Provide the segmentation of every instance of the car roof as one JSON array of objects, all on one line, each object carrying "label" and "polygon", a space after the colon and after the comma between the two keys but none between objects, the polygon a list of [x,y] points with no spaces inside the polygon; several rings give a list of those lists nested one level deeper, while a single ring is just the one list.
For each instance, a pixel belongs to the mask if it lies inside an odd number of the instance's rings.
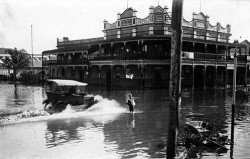
[{"label": "car roof", "polygon": [[189,114],[188,115],[187,113],[186,118],[195,117],[204,118],[205,117],[204,114],[198,113],[191,113]]},{"label": "car roof", "polygon": [[59,86],[87,86],[87,83],[84,83],[73,80],[58,79],[49,79],[46,81],[53,83],[55,83]]}]

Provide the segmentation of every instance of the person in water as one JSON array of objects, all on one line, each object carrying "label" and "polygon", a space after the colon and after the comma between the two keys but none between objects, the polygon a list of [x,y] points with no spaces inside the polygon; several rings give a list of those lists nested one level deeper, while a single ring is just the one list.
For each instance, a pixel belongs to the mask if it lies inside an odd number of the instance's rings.
[{"label": "person in water", "polygon": [[129,107],[129,110],[132,114],[134,111],[135,101],[136,97],[132,97],[132,94],[129,94],[128,98],[126,102],[126,103]]}]

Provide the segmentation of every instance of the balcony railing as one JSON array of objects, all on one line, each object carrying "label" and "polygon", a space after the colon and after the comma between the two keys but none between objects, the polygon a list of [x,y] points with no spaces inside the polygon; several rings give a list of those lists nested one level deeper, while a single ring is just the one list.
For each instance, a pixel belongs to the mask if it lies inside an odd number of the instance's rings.
[{"label": "balcony railing", "polygon": [[[233,57],[225,55],[226,54],[218,54],[208,53],[192,52],[183,52],[183,54],[182,59],[185,60],[191,60],[195,61],[199,60],[202,61],[231,61],[233,60]],[[237,58],[238,61],[241,62],[247,62],[247,55],[238,55]]]},{"label": "balcony railing", "polygon": [[65,60],[47,60],[43,61],[43,65],[78,65],[85,64],[89,64],[89,63],[88,59],[67,59]]},{"label": "balcony railing", "polygon": [[143,53],[138,54],[134,53],[127,53],[123,54],[117,54],[101,55],[94,55],[94,56],[92,55],[90,59],[93,61],[106,60],[141,60],[145,59],[150,60],[150,59],[155,60],[170,60],[170,55],[155,54]]},{"label": "balcony railing", "polygon": [[[95,61],[116,60],[170,60],[170,54],[166,55],[157,54],[143,53],[122,53],[118,54],[108,54],[90,55],[88,60],[87,58],[81,59],[77,59],[57,60],[49,60],[43,61],[43,66],[50,65],[76,65],[89,64],[89,61]],[[227,62],[231,62],[233,61],[233,57],[225,55],[226,54],[203,53],[197,52],[185,52],[185,50],[182,54],[182,60],[195,61],[208,61]],[[245,55],[238,55],[237,58],[239,62],[245,62],[250,61],[250,60],[249,56]]]}]

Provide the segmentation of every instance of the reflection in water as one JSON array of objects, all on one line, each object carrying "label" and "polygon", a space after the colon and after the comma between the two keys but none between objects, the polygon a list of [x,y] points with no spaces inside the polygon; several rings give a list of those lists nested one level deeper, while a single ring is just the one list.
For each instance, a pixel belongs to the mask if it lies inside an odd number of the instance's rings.
[{"label": "reflection in water", "polygon": [[127,121],[127,125],[126,125],[128,129],[131,129],[133,131],[135,128],[135,123],[134,114],[132,114],[128,116],[129,119]]},{"label": "reflection in water", "polygon": [[58,124],[59,121],[55,120],[51,121],[48,121],[47,124],[47,129],[45,133],[46,142],[46,146],[49,148],[53,147],[58,146],[65,143],[66,142],[71,142],[75,140],[80,140],[83,135],[82,131],[85,126],[83,122],[79,121],[72,122],[67,120],[62,122],[60,121],[60,124]]},{"label": "reflection in water", "polygon": [[91,107],[87,110],[82,112],[76,112],[67,110],[59,114],[56,114],[52,117],[57,118],[59,117],[64,120],[53,120],[47,122],[47,128],[45,136],[46,138],[47,147],[52,147],[59,146],[63,144],[67,144],[74,141],[79,142],[85,142],[86,138],[85,137],[85,132],[96,127],[100,129],[100,133],[102,133],[102,128],[104,124],[114,121],[118,118],[120,113],[124,113],[124,109],[120,107],[119,103],[114,100],[109,100],[100,96],[96,96],[95,98],[98,98],[99,102]]},{"label": "reflection in water", "polygon": [[104,126],[104,131],[106,144],[112,143],[116,142],[118,144],[118,148],[117,152],[125,158],[131,158],[140,156],[143,158],[160,158],[165,156],[164,144],[166,143],[166,136],[167,128],[164,124],[167,120],[165,113],[167,112],[159,112],[159,114],[147,112],[143,112],[141,113],[136,113],[134,114],[126,113],[122,115],[115,121]]},{"label": "reflection in water", "polygon": [[[14,96],[15,94],[14,99],[18,99],[17,84],[16,86],[15,84],[14,91]],[[15,104],[17,104],[16,102]]]},{"label": "reflection in water", "polygon": [[[168,90],[128,90],[138,98],[134,114],[129,113],[128,108],[125,103],[125,98],[126,90],[114,90],[108,91],[96,88],[92,89],[90,87],[90,92],[102,100],[86,112],[77,112],[71,111],[49,116],[36,116],[23,119],[22,124],[13,124],[18,122],[10,120],[9,125],[4,126],[0,126],[0,132],[1,136],[0,141],[1,148],[0,158],[6,158],[9,154],[13,159],[20,155],[24,158],[43,158],[46,153],[45,158],[77,158],[166,158],[166,139],[168,127]],[[208,123],[215,123],[226,133],[230,133],[232,93],[226,90],[196,89],[185,89],[185,94],[182,98],[182,102],[180,110],[180,116],[182,124],[185,123],[185,114],[191,113],[203,113]],[[233,158],[247,158],[250,154],[249,150],[250,134],[250,120],[249,116],[250,108],[249,97],[242,94],[237,93],[236,100],[236,115],[235,138],[235,144],[232,150],[224,151],[221,149],[202,148],[202,150],[193,148],[189,150],[178,147],[178,157],[189,156],[196,158]],[[28,115],[43,109],[42,101],[45,98],[44,89],[38,86],[28,86],[18,85],[15,90],[13,85],[1,84],[0,99],[0,106],[1,120],[4,114],[10,116],[8,112],[16,112],[20,111]],[[22,136],[28,133],[31,134],[32,138],[25,136],[25,141]],[[10,149],[5,148],[5,144],[14,148]],[[23,134],[16,130],[18,129],[22,130]],[[15,141],[19,141],[17,146]],[[36,141],[38,137],[40,142]],[[95,95],[100,94],[100,96]]]},{"label": "reflection in water", "polygon": [[[204,157],[213,156],[217,158],[221,157],[224,158],[226,157],[228,151],[229,150],[221,147],[211,147],[203,146],[196,148],[198,147],[193,146],[188,149],[183,146],[179,146],[177,150],[178,156],[181,156],[182,158],[191,159],[189,158],[196,159],[202,159]],[[230,153],[232,152],[234,151],[230,151]],[[229,158],[228,156],[227,158]]]},{"label": "reflection in water", "polygon": [[[181,109],[182,124],[186,123],[185,122],[184,117],[186,113],[190,112],[195,113],[203,113],[206,117],[206,121],[209,121],[210,123],[214,123],[222,129],[223,133],[227,133],[230,138],[231,126],[230,128],[231,118],[232,92],[225,90],[207,90],[203,92],[199,91],[193,91],[192,97],[199,100],[192,100],[192,105],[188,105],[189,101],[184,98],[184,102],[182,104],[183,107]],[[245,126],[240,126],[242,125],[241,121],[246,121],[249,116],[249,110],[247,105],[248,101],[248,97],[244,94],[237,93],[236,100],[236,127],[238,127],[238,131],[237,129],[235,135],[236,140],[234,145],[227,145],[227,149],[220,147],[203,147],[200,149],[196,149],[192,148],[188,150],[182,147],[178,150],[179,156],[186,156],[186,157],[190,155],[194,157],[190,158],[202,158],[208,156],[217,156],[217,158],[221,157],[232,158],[235,154],[235,145],[239,139],[239,128],[244,127],[244,130],[240,130],[241,131],[245,132]],[[246,152],[240,151],[245,154],[240,158],[246,158]],[[199,101],[202,100],[202,104]],[[239,156],[239,153],[236,154]],[[202,97],[203,99],[199,98]]]},{"label": "reflection in water", "polygon": [[43,98],[42,94],[44,91],[42,90],[44,89],[39,86],[31,86],[19,85],[15,86],[12,84],[0,83],[0,115],[7,115],[19,113],[25,111],[34,110],[39,109],[37,110],[41,110],[42,106],[42,102]]}]

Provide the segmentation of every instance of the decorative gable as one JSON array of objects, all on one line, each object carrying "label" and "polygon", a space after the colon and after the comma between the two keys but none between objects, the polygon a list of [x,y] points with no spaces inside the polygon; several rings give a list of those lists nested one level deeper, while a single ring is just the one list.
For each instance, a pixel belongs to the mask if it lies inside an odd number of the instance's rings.
[{"label": "decorative gable", "polygon": [[120,17],[121,19],[130,18],[133,16],[133,9],[131,8],[127,8],[121,15]]},{"label": "decorative gable", "polygon": [[162,7],[158,6],[156,8],[155,6],[154,13],[163,13],[163,9],[164,10]]},{"label": "decorative gable", "polygon": [[162,7],[158,6],[155,8],[154,9],[154,21],[157,22],[163,22],[163,13],[164,9]]},{"label": "decorative gable", "polygon": [[199,14],[193,13],[193,19],[195,20],[206,21],[207,17],[201,12]]},{"label": "decorative gable", "polygon": [[199,14],[193,13],[193,15],[194,27],[201,28],[201,29],[205,29],[206,27],[207,18],[209,17],[205,16],[201,11]]}]

